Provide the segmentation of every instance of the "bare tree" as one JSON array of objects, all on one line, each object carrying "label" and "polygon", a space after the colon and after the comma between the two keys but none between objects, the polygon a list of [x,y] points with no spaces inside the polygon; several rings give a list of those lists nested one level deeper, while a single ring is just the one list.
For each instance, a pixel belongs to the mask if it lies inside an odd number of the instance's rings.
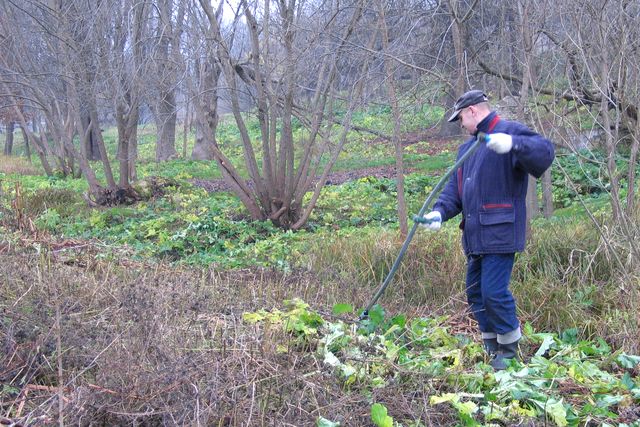
[{"label": "bare tree", "polygon": [[[213,146],[215,159],[228,183],[240,198],[253,218],[270,220],[283,227],[296,229],[303,226],[315,204],[329,172],[345,142],[351,121],[351,116],[362,89],[361,80],[346,101],[347,111],[342,121],[342,131],[336,138],[338,142],[332,147],[333,105],[336,98],[336,84],[339,73],[338,65],[363,10],[362,1],[343,9],[328,5],[308,16],[305,2],[266,2],[259,8],[242,0],[241,6],[250,43],[249,61],[234,56],[228,40],[223,37],[220,23],[208,2],[201,0],[201,5],[209,20],[209,35],[216,46],[216,51],[228,89],[232,111],[241,136],[245,163],[250,179],[250,184],[246,183],[217,146]],[[255,98],[256,112],[260,127],[260,142],[261,166],[247,129],[240,102],[239,80],[247,85]],[[305,103],[305,96],[310,87],[304,84],[311,62],[317,72],[311,100]],[[307,128],[306,136],[298,142],[294,136],[293,127],[294,116]],[[315,188],[309,203],[303,209],[303,199],[315,180]],[[294,161],[299,150],[299,162]],[[333,34],[341,34],[336,40]]]},{"label": "bare tree", "polygon": [[[452,105],[457,97],[464,92],[467,87],[468,63],[470,59],[468,54],[469,50],[469,22],[472,18],[479,1],[475,0],[467,5],[465,1],[461,0],[446,0],[446,10],[449,14],[451,18],[451,38],[454,49],[455,64],[452,79],[452,84],[449,90],[447,90],[447,105]],[[441,130],[441,135],[457,135],[460,131],[459,126],[455,123],[449,123],[443,119]]]},{"label": "bare tree", "polygon": [[152,13],[152,20],[155,24],[154,33],[154,42],[150,52],[152,60],[148,67],[150,78],[148,82],[150,96],[149,103],[154,115],[157,129],[156,156],[156,161],[163,161],[176,156],[175,140],[177,116],[177,98],[178,80],[180,72],[183,67],[183,61],[180,49],[180,42],[183,30],[186,2],[169,0],[155,0],[155,6],[150,10],[158,13]]},{"label": "bare tree", "polygon": [[[222,73],[221,65],[216,55],[215,45],[210,39],[201,37],[202,34],[208,34],[209,21],[200,9],[192,8],[188,16],[188,24],[187,29],[190,39],[199,41],[187,47],[187,57],[191,60],[188,69],[191,78],[187,79],[187,95],[193,108],[195,123],[195,143],[190,157],[195,160],[215,160],[215,154],[219,149],[216,139],[216,132],[219,120],[218,107],[220,78]],[[216,20],[220,20],[223,2],[220,2],[215,13]]]},{"label": "bare tree", "polygon": [[404,192],[404,165],[403,156],[404,152],[401,138],[402,114],[399,105],[396,87],[396,70],[395,63],[387,53],[389,49],[389,33],[386,21],[385,8],[384,2],[378,2],[379,16],[379,26],[381,30],[382,45],[384,58],[383,59],[389,100],[391,105],[394,122],[392,141],[395,149],[396,171],[396,181],[398,206],[397,210],[401,236],[406,236],[408,232],[407,210]]},{"label": "bare tree", "polygon": [[110,84],[112,88],[112,95],[111,99],[114,107],[118,134],[118,146],[117,157],[119,165],[119,185],[123,188],[128,187],[131,181],[137,178],[136,168],[137,152],[137,133],[140,110],[143,94],[143,87],[141,83],[144,70],[144,47],[143,42],[148,26],[148,15],[152,4],[146,1],[121,0],[118,7],[114,8],[112,40],[112,53],[107,64]]}]

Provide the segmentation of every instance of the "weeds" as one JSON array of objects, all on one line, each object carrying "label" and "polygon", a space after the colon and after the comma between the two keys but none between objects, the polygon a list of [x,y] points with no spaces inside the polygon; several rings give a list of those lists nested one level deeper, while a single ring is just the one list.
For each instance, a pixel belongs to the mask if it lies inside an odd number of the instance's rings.
[{"label": "weeds", "polygon": [[28,175],[32,176],[39,175],[42,173],[35,166],[25,159],[20,157],[12,156],[6,156],[0,154],[0,174],[15,175]]},{"label": "weeds", "polygon": [[[359,308],[370,295],[370,289],[358,280],[345,281],[338,276],[348,274],[346,269],[315,273],[298,271],[286,274],[271,270],[239,270],[221,272],[131,261],[128,253],[115,251],[112,262],[100,259],[103,248],[89,244],[79,248],[57,242],[15,245],[3,254],[0,275],[6,280],[0,290],[0,412],[4,417],[23,424],[182,425],[248,426],[277,425],[313,426],[320,419],[341,421],[346,426],[359,426],[387,420],[384,415],[411,425],[459,425],[470,405],[464,391],[495,387],[489,375],[447,370],[457,363],[482,357],[480,347],[468,333],[474,329],[456,289],[445,289],[444,269],[455,269],[459,260],[446,260],[446,251],[432,235],[421,235],[410,259],[419,259],[429,255],[428,249],[438,249],[431,268],[441,267],[432,278],[440,299],[458,298],[454,306],[436,306],[431,298],[417,295],[416,271],[402,271],[397,287],[383,298],[389,320],[378,318],[386,344],[377,341],[375,330],[356,334],[348,313],[341,322],[331,313],[334,301],[347,301]],[[380,235],[371,254],[385,264],[399,244],[392,234]],[[347,377],[334,374],[317,355],[322,348],[333,352]],[[592,350],[589,344],[579,342],[578,332],[559,335],[553,342]],[[333,241],[341,250],[363,250],[363,241],[348,236],[347,242]],[[416,319],[420,309],[432,319],[438,313],[454,314],[446,323]],[[560,393],[568,387],[589,387],[579,378],[556,385]],[[447,375],[409,370],[411,364],[443,370]],[[601,375],[586,362],[580,362],[580,375]],[[632,418],[638,406],[620,406],[625,420]],[[440,357],[433,360],[420,357],[421,345]],[[343,334],[326,334],[337,321]],[[536,359],[535,369],[557,369]],[[556,404],[545,413],[557,417],[561,407]],[[362,266],[375,264],[360,253]],[[397,357],[409,358],[410,364],[402,367]],[[260,322],[270,319],[273,325],[249,323],[249,319]],[[458,402],[446,392],[464,394]],[[451,344],[457,347],[447,354],[442,346]],[[509,390],[506,384],[500,392],[501,400]],[[628,378],[624,386],[637,390]],[[626,405],[621,399],[607,405]],[[535,380],[531,378],[526,387],[534,387]],[[303,297],[310,305],[294,301]],[[609,409],[598,416],[610,417]],[[353,346],[360,348],[360,353],[348,349]],[[282,300],[294,300],[283,307]],[[535,349],[526,347],[529,357]],[[533,404],[539,398],[530,393]],[[402,311],[408,316],[393,316]],[[375,277],[375,265],[369,274]],[[349,311],[345,304],[340,311]]]}]

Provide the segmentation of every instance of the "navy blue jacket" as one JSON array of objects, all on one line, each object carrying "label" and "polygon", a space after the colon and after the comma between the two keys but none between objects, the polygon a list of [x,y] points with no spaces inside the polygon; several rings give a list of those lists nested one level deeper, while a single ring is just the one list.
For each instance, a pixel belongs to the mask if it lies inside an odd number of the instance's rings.
[{"label": "navy blue jacket", "polygon": [[[554,148],[550,141],[520,123],[501,119],[493,112],[477,125],[477,130],[488,134],[493,133],[505,133],[511,135],[513,144],[511,152],[499,155],[482,144],[476,150],[452,176],[434,205],[434,209],[441,213],[444,222],[462,212],[463,247],[466,254],[487,254],[510,253],[524,250],[526,227],[526,207],[525,203],[529,173],[538,179],[554,160]],[[476,139],[476,135],[461,145],[458,152],[458,158],[463,155]]]}]

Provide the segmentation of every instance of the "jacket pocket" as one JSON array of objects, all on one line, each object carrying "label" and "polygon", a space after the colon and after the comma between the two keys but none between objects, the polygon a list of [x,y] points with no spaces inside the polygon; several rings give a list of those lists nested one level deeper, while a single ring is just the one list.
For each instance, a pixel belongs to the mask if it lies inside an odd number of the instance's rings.
[{"label": "jacket pocket", "polygon": [[482,246],[487,250],[496,249],[500,249],[505,250],[515,246],[515,209],[509,204],[494,206],[485,205],[485,210],[480,212],[479,220],[480,224],[480,234]]}]

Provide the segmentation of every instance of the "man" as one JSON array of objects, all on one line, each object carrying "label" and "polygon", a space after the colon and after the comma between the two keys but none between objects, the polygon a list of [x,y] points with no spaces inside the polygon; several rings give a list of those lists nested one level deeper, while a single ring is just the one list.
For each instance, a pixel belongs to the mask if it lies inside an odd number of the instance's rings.
[{"label": "man", "polygon": [[469,306],[479,325],[485,349],[491,358],[491,365],[497,370],[505,369],[509,360],[517,357],[518,342],[521,337],[520,324],[516,315],[516,304],[509,287],[515,252],[523,251],[525,246],[526,218],[525,202],[527,189],[528,173],[539,178],[554,160],[554,148],[550,141],[519,123],[502,119],[490,109],[487,96],[481,90],[470,90],[456,101],[449,123],[460,120],[462,126],[472,137],[461,146],[458,153],[459,159],[479,136],[486,133],[485,140],[454,174],[445,187],[431,212],[425,215],[425,228],[438,231],[442,223],[462,212],[463,247],[468,260],[466,280],[466,291]]}]

